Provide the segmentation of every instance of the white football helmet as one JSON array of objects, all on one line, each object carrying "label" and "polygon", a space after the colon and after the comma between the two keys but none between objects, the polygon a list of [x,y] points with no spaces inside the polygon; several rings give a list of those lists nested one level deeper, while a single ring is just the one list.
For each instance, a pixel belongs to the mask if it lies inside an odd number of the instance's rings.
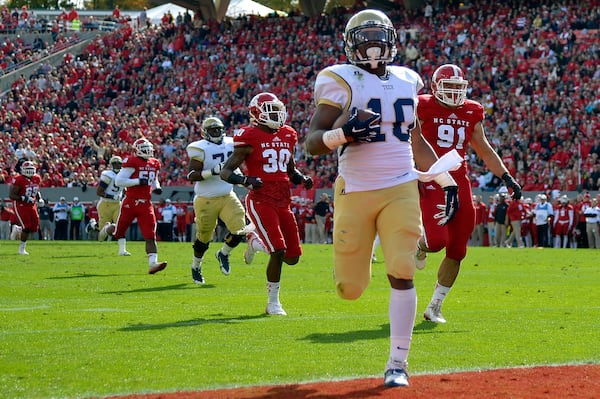
[{"label": "white football helmet", "polygon": [[446,64],[437,68],[432,75],[431,89],[435,98],[444,104],[451,106],[460,106],[464,103],[467,93],[468,81],[464,79],[463,71],[457,66],[453,64]]},{"label": "white football helmet", "polygon": [[202,126],[202,136],[207,140],[216,144],[221,144],[225,135],[225,127],[223,123],[219,118],[215,117],[209,117],[203,121]]},{"label": "white football helmet", "polygon": [[144,138],[140,138],[133,143],[133,147],[135,151],[135,155],[141,158],[146,159],[154,156],[154,148],[151,142]]},{"label": "white football helmet", "polygon": [[287,117],[287,111],[285,105],[278,99],[276,95],[267,92],[263,92],[253,97],[250,103],[249,108],[250,119],[252,123],[266,126],[273,130],[277,130],[285,124]]},{"label": "white football helmet", "polygon": [[347,23],[344,33],[345,51],[348,61],[355,65],[365,65],[375,70],[380,64],[387,64],[393,61],[396,55],[397,51],[396,45],[397,41],[397,36],[396,31],[390,19],[382,12],[378,10],[368,9],[359,12],[352,16]]},{"label": "white football helmet", "polygon": [[117,174],[120,170],[122,165],[122,158],[119,156],[112,156],[109,162],[113,171]]},{"label": "white football helmet", "polygon": [[35,164],[31,161],[25,161],[21,166],[21,174],[28,178],[30,178],[34,176],[36,172],[36,168]]}]

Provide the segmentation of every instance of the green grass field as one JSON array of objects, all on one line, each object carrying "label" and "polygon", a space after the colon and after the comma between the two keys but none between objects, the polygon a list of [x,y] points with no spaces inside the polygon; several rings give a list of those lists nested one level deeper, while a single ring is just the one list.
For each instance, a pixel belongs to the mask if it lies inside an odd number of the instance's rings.
[{"label": "green grass field", "polygon": [[[128,243],[132,257],[117,257],[117,243],[29,241],[30,257],[17,256],[18,242],[0,242],[0,390],[2,398],[86,398],[122,394],[204,389],[245,385],[262,385],[381,376],[388,354],[388,331],[387,310],[389,289],[383,263],[373,264],[372,283],[361,299],[351,302],[337,298],[332,279],[332,246],[306,245],[299,265],[283,269],[281,299],[288,317],[264,316],[266,300],[265,275],[266,254],[257,254],[252,266],[243,265],[243,245],[232,254],[232,275],[222,276],[213,254],[221,245],[213,242],[205,258],[203,269],[207,285],[194,285],[189,272],[192,250],[189,243],[159,243],[159,258],[170,261],[166,271],[149,276],[142,242]],[[441,254],[429,254],[427,268],[416,275],[419,303],[410,357],[411,374],[554,364],[600,363],[600,251],[586,250],[470,248],[459,279],[443,308],[448,324],[438,325],[422,321],[422,312],[430,298]]]}]

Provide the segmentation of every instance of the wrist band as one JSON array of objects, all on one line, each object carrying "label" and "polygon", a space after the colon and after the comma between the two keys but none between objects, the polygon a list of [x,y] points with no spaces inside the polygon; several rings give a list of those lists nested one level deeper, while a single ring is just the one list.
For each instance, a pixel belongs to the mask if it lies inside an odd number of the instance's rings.
[{"label": "wrist band", "polygon": [[450,186],[457,186],[457,184],[450,174],[449,175],[448,171],[437,176],[434,180],[437,184],[438,184],[443,188]]},{"label": "wrist band", "polygon": [[202,178],[205,180],[213,176],[212,171],[210,170],[203,170],[201,173]]},{"label": "wrist band", "polygon": [[322,136],[323,144],[332,150],[347,142],[347,140],[342,129],[343,128],[338,128],[331,130],[325,131]]}]

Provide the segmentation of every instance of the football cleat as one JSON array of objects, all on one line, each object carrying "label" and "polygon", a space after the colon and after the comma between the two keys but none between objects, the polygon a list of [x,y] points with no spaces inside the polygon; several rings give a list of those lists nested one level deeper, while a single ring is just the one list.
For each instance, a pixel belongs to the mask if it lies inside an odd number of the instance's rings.
[{"label": "football cleat", "polygon": [[29,254],[26,250],[22,249],[24,250],[19,250],[19,255],[29,255]]},{"label": "football cleat", "polygon": [[435,303],[430,303],[426,309],[424,313],[424,319],[436,323],[446,323],[446,319],[442,316],[441,311],[441,303],[437,302]]},{"label": "football cleat", "polygon": [[385,371],[384,378],[384,385],[387,387],[404,387],[409,386],[408,378],[409,380],[408,374],[404,368],[390,368]]},{"label": "football cleat", "polygon": [[225,275],[229,275],[230,271],[229,256],[224,254],[223,254],[221,250],[217,251],[215,255],[220,265],[220,269],[223,274]]},{"label": "football cleat", "polygon": [[252,232],[251,232],[247,234],[247,247],[244,253],[244,259],[246,264],[250,265],[252,262],[257,251],[253,248],[252,243],[256,238],[257,237],[256,233]]},{"label": "football cleat", "polygon": [[109,222],[107,222],[100,230],[98,234],[98,237],[99,241],[105,241],[108,237],[113,235],[116,228],[116,225]]},{"label": "football cleat", "polygon": [[17,236],[21,233],[22,229],[22,227],[17,225],[13,225],[12,228],[9,238],[11,239],[9,240],[17,240]]},{"label": "football cleat", "polygon": [[287,314],[280,303],[268,303],[266,309],[266,314],[271,315],[283,315],[283,316],[287,315]]},{"label": "football cleat", "polygon": [[205,284],[205,281],[203,276],[201,272],[201,268],[196,268],[192,266],[191,270],[194,283],[199,284]]},{"label": "football cleat", "polygon": [[150,266],[148,272],[150,274],[154,274],[165,269],[167,266],[167,262],[158,262],[151,265]]},{"label": "football cleat", "polygon": [[118,255],[121,256],[131,256],[131,252],[130,254],[129,252],[125,250],[126,251],[119,252]]}]

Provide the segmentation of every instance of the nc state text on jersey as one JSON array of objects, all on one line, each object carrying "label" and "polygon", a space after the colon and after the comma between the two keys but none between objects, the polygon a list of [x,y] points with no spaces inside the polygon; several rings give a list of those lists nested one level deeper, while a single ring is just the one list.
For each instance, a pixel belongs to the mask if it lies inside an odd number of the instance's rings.
[{"label": "nc state text on jersey", "polygon": [[467,127],[470,126],[470,122],[465,120],[446,118],[433,117],[433,122],[437,124],[443,124],[452,125],[463,126]]},{"label": "nc state text on jersey", "polygon": [[274,141],[272,142],[263,142],[260,144],[262,149],[267,148],[291,148],[290,144],[289,142],[279,141]]}]

